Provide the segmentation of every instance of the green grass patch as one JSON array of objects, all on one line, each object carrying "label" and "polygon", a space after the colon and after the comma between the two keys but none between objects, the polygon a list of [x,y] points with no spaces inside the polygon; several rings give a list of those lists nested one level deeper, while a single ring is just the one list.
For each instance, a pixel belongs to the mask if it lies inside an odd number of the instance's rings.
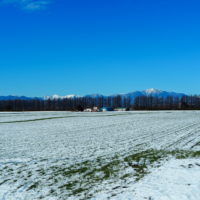
[{"label": "green grass patch", "polygon": [[[67,165],[68,160],[66,160],[66,164],[59,165],[56,161],[52,167],[52,165],[45,168],[41,167],[34,171],[27,170],[23,175],[19,175],[24,171],[20,168],[15,172],[18,178],[24,178],[24,185],[30,182],[33,176],[34,175],[42,178],[48,176],[46,181],[48,186],[56,186],[59,188],[55,191],[51,191],[49,195],[53,196],[59,193],[67,194],[66,199],[71,196],[76,197],[79,199],[87,199],[91,198],[91,194],[95,194],[95,192],[102,190],[97,186],[110,183],[110,184],[120,182],[120,186],[113,186],[113,190],[115,195],[119,191],[126,185],[126,181],[130,179],[135,182],[139,181],[146,175],[150,173],[153,167],[159,167],[163,162],[161,161],[167,160],[173,157],[177,159],[196,158],[200,158],[200,151],[184,150],[180,150],[178,149],[170,151],[168,150],[164,150],[148,149],[148,150],[137,152],[131,152],[127,155],[115,155],[111,158],[105,157],[99,157],[94,160],[88,160],[71,165]],[[40,190],[42,182],[38,181],[31,184],[27,189],[27,191],[36,190],[34,191]],[[4,167],[0,170],[0,174],[9,174],[13,173],[12,167]],[[12,183],[11,181],[6,179],[2,182],[0,182],[0,185],[6,182]]]}]

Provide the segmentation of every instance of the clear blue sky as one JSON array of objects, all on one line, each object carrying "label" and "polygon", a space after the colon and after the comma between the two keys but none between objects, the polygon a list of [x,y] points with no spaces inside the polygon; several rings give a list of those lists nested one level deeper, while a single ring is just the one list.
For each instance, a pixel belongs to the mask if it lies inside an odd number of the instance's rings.
[{"label": "clear blue sky", "polygon": [[2,0],[0,6],[0,95],[16,94],[16,95],[39,96],[58,94],[62,95],[69,94],[80,94],[101,93],[105,94],[122,93],[150,88],[154,88],[180,92],[200,94],[200,0],[96,0],[40,0],[36,1],[30,0]]}]

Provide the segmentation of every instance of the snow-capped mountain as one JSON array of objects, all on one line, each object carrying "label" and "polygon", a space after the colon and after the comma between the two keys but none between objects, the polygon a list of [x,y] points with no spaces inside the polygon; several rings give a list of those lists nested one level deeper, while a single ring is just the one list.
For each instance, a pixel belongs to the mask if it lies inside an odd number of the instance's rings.
[{"label": "snow-capped mountain", "polygon": [[53,100],[54,99],[65,99],[76,98],[80,96],[72,94],[71,95],[61,96],[54,94],[56,95],[49,96],[45,96],[44,98],[45,100],[49,99]]},{"label": "snow-capped mountain", "polygon": [[149,96],[161,98],[165,98],[170,96],[174,97],[178,97],[179,98],[183,96],[187,96],[187,95],[183,93],[169,92],[156,89],[152,88],[149,89],[148,89],[141,91],[136,91],[124,94],[116,94],[111,96],[114,97],[119,95],[123,98],[130,98],[131,101],[134,101],[135,98],[139,96]]},{"label": "snow-capped mountain", "polygon": [[136,98],[134,97],[141,96],[147,96],[160,97],[165,98],[169,96],[176,97],[180,97],[185,96],[187,95],[183,93],[169,92],[160,90],[152,88],[150,89],[149,89],[142,91],[137,91],[126,94],[124,95],[127,97]]},{"label": "snow-capped mountain", "polygon": [[152,89],[148,89],[143,92],[147,95],[153,96],[164,97],[170,96],[175,97],[180,97],[185,96],[187,95],[183,93],[169,92],[160,90],[151,88]]},{"label": "snow-capped mountain", "polygon": [[[165,98],[169,96],[176,97],[188,96],[186,94],[182,93],[171,92],[159,90],[157,89],[151,88],[146,90],[140,91],[136,91],[124,94],[118,94],[110,95],[111,98],[119,95],[123,98],[129,98],[132,100],[139,96],[152,96],[154,97]],[[101,94],[94,94],[82,96],[72,94],[70,95],[61,96],[59,95],[46,96],[42,98],[38,97],[34,97],[16,96],[0,96],[0,100],[14,100],[18,99],[22,100],[39,99],[46,99],[44,100],[51,99],[68,99],[82,97],[98,98],[101,97],[109,97],[109,96],[105,96]]]},{"label": "snow-capped mountain", "polygon": [[157,89],[151,88],[149,89],[148,89],[144,91],[147,95],[158,94],[162,93],[162,91]]},{"label": "snow-capped mountain", "polygon": [[[141,91],[136,91],[124,94],[118,94],[110,95],[111,98],[119,95],[123,97],[130,97],[132,99],[139,96],[146,96],[161,97],[165,98],[169,96],[178,97],[186,96],[187,95],[183,93],[169,92],[160,90],[152,88],[149,89]],[[54,95],[45,97],[45,99],[60,99],[69,98],[86,97],[94,98],[105,97],[109,97],[101,94],[91,94],[89,95],[80,96],[78,95],[68,95],[64,96]]]}]

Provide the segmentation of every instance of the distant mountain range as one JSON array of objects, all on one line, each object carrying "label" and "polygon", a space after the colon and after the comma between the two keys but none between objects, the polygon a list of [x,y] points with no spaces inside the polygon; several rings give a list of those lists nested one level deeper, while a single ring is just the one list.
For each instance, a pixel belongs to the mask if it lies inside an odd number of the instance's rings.
[{"label": "distant mountain range", "polygon": [[158,89],[150,88],[152,89],[148,89],[143,91],[136,91],[129,93],[120,95],[123,97],[123,96],[126,97],[130,97],[130,99],[134,99],[135,97],[142,96],[151,96],[155,97],[164,98],[171,96],[174,97],[178,97],[187,96],[186,94],[182,93],[171,92],[159,90]]},{"label": "distant mountain range", "polygon": [[33,97],[19,96],[7,95],[9,96],[0,96],[0,100],[27,100],[40,99],[44,99],[40,97]]},{"label": "distant mountain range", "polygon": [[[120,95],[120,96],[125,98],[129,98],[132,100],[139,96],[152,96],[154,97],[165,98],[169,96],[176,97],[188,96],[187,95],[183,93],[169,92],[152,88],[142,91],[136,91],[124,94],[118,94],[110,95],[111,98],[112,97],[114,97]],[[70,95],[62,96],[56,95],[41,97],[35,97],[17,96],[11,96],[13,95],[5,96],[0,96],[0,100],[25,100],[42,99],[61,99],[70,98],[87,97],[95,98],[102,97],[109,97],[101,94],[92,94],[83,96],[75,95]]]}]

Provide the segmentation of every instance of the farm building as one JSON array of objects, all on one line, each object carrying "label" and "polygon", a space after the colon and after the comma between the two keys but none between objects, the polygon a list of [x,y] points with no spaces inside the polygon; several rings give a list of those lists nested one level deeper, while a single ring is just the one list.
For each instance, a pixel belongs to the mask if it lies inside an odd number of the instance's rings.
[{"label": "farm building", "polygon": [[122,107],[118,107],[120,108],[116,108],[113,110],[118,111],[126,111],[126,108]]},{"label": "farm building", "polygon": [[84,109],[84,112],[92,112],[92,109],[91,108],[88,108]]},{"label": "farm building", "polygon": [[101,112],[113,111],[113,108],[109,107],[103,107],[100,109],[100,113]]},{"label": "farm building", "polygon": [[92,108],[88,108],[84,109],[84,112],[99,112],[99,111],[98,107],[94,107]]},{"label": "farm building", "polygon": [[98,107],[93,107],[92,112],[99,112],[99,111]]}]

